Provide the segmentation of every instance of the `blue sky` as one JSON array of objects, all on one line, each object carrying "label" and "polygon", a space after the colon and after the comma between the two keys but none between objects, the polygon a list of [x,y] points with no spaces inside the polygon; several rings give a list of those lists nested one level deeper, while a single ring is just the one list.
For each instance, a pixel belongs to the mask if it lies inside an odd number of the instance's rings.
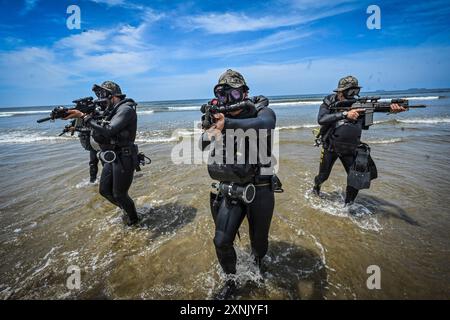
[{"label": "blue sky", "polygon": [[[91,94],[91,85],[107,79],[118,82],[129,96],[141,101],[204,98],[211,96],[212,88],[223,71],[228,68],[234,68],[244,73],[252,94],[281,95],[331,92],[339,78],[348,74],[356,74],[365,90],[450,87],[450,6],[447,0],[426,1],[280,0],[258,1],[172,1],[166,0],[148,1],[102,0],[66,1],[32,0],[16,1],[0,0],[1,7],[0,18],[0,107],[68,103],[75,98]],[[69,30],[66,26],[67,6],[77,4],[81,10],[81,30]],[[369,30],[366,26],[367,6],[377,4],[381,10],[381,30]]]}]

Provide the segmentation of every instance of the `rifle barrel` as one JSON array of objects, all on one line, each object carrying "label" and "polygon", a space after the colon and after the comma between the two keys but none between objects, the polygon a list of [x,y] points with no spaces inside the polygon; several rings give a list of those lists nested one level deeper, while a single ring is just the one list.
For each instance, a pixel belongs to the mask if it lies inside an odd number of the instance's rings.
[{"label": "rifle barrel", "polygon": [[47,117],[45,118],[39,119],[38,118],[37,123],[40,123],[51,120],[53,118],[51,117]]},{"label": "rifle barrel", "polygon": [[412,105],[408,106],[408,108],[425,108],[428,106],[424,105]]}]

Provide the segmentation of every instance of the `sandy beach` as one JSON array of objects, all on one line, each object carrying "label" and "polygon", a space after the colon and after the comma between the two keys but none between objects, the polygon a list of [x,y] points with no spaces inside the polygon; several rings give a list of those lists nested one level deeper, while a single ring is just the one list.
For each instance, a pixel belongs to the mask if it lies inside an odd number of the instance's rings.
[{"label": "sandy beach", "polygon": [[[76,137],[56,137],[64,125],[62,121],[38,125],[35,120],[44,116],[51,107],[0,109],[0,298],[30,299],[86,298],[131,299],[209,299],[222,283],[223,275],[217,261],[212,240],[214,231],[208,200],[211,181],[204,165],[174,165],[170,157],[172,148],[183,139],[192,139],[193,122],[199,120],[201,100],[161,103],[140,103],[138,109],[138,143],[141,149],[152,158],[152,163],[136,174],[130,192],[144,221],[138,229],[123,227],[119,211],[98,194],[98,185],[88,184],[88,153],[82,149]],[[450,188],[448,177],[450,141],[450,91],[403,93],[399,95],[411,98],[411,103],[427,103],[428,109],[411,111],[398,115],[375,115],[376,124],[363,134],[363,140],[370,145],[379,173],[370,190],[363,190],[351,208],[343,208],[345,173],[341,164],[337,164],[330,178],[323,187],[324,196],[318,199],[311,194],[312,180],[317,173],[320,149],[312,146],[320,95],[271,98],[271,105],[277,116],[280,156],[279,176],[284,184],[285,193],[276,195],[275,212],[271,228],[269,252],[265,260],[267,270],[262,278],[252,263],[246,221],[241,228],[241,240],[236,240],[240,287],[238,299],[382,299],[449,298],[450,269],[449,208],[446,202]],[[381,266],[383,290],[368,290],[366,268],[371,265]],[[81,290],[66,289],[67,269],[71,264],[81,268]],[[386,99],[400,93],[385,93]]]}]

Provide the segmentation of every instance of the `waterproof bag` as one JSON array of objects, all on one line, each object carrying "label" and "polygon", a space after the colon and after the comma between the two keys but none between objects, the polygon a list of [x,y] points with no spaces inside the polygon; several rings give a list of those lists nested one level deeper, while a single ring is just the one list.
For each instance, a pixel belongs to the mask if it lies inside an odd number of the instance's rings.
[{"label": "waterproof bag", "polygon": [[350,168],[347,179],[347,185],[352,187],[358,190],[370,188],[371,176],[371,170],[369,164],[370,153],[370,149],[367,145],[363,144],[357,147],[356,152],[355,160],[353,164]]}]

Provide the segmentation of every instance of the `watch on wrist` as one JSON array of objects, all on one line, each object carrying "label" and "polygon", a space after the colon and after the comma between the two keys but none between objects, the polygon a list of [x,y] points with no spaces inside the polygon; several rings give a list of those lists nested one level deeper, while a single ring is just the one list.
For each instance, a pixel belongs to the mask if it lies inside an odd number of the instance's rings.
[{"label": "watch on wrist", "polygon": [[349,111],[343,111],[342,114],[344,118],[347,118],[348,112]]}]

